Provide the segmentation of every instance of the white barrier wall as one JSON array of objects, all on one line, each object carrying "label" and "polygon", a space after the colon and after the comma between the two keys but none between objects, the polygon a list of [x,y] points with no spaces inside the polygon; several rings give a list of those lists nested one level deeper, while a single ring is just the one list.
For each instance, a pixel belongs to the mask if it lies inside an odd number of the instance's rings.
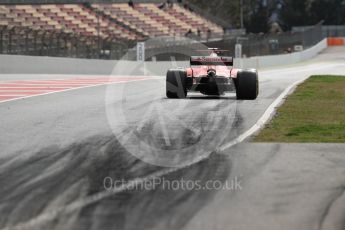
[{"label": "white barrier wall", "polygon": [[[158,62],[147,62],[143,63],[132,61],[93,60],[85,59],[66,58],[46,57],[39,57],[15,55],[0,55],[0,74],[80,74],[103,75],[107,75],[111,74],[118,75],[165,75],[168,68],[182,67],[186,67],[190,65],[187,61],[181,62],[172,62],[168,61]],[[235,59],[234,62],[235,67],[240,68],[256,68],[258,69],[267,67],[291,64],[310,59],[315,56],[327,47],[327,39],[325,39],[313,47],[303,51],[289,54],[264,56],[241,59]]]},{"label": "white barrier wall", "polygon": [[93,60],[81,59],[67,58],[45,57],[30,56],[14,55],[0,55],[0,73],[6,73],[10,74],[14,73],[21,74],[19,73],[36,74],[108,74],[111,70],[115,62],[113,61]]},{"label": "white barrier wall", "polygon": [[46,57],[27,56],[17,55],[0,55],[0,74],[71,74],[102,75],[107,75],[111,74],[118,75],[141,75],[145,74],[156,75],[165,75],[167,69],[177,67],[175,66],[183,67],[187,67],[190,62],[172,62],[168,61],[164,62],[145,62],[145,64],[141,62],[129,61],[100,60],[68,58]]},{"label": "white barrier wall", "polygon": [[291,54],[273,55],[264,56],[236,59],[234,61],[234,65],[239,68],[255,68],[257,69],[269,67],[276,66],[292,64],[307,60],[312,58],[322,51],[327,48],[327,39],[324,39],[316,45],[310,48],[300,52],[290,53]]}]

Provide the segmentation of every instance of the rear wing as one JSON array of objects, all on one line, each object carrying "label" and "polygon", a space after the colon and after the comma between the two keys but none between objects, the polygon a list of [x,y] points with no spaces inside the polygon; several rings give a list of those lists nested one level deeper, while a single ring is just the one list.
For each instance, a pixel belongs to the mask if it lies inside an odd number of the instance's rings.
[{"label": "rear wing", "polygon": [[229,66],[233,66],[233,58],[231,57],[219,57],[201,56],[192,56],[190,59],[190,64],[191,66],[202,65],[218,65]]}]

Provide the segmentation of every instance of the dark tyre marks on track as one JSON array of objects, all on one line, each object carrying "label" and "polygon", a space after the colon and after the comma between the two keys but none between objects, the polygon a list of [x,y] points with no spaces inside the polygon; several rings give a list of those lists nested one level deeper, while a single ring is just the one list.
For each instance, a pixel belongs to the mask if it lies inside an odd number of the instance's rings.
[{"label": "dark tyre marks on track", "polygon": [[[28,159],[18,160],[1,168],[0,185],[0,227],[3,228],[26,222],[45,212],[53,211],[57,207],[65,206],[79,199],[104,191],[103,181],[105,177],[110,177],[116,180],[129,180],[151,174],[163,168],[149,165],[135,158],[124,149],[113,136],[94,136],[82,142],[71,145],[63,149],[53,146],[42,150]],[[173,190],[167,190],[163,185],[158,185],[152,190],[136,189],[120,193],[83,208],[77,212],[66,214],[61,213],[58,217],[51,221],[38,225],[36,229],[67,229],[139,229],[159,229],[163,224],[165,229],[177,229],[181,227],[202,207],[211,199],[215,191],[205,190],[198,191],[181,189]],[[164,176],[164,180],[187,180],[200,181],[201,185],[210,180],[216,180],[224,182],[229,174],[231,163],[223,156],[214,154],[209,158],[192,166]]]}]

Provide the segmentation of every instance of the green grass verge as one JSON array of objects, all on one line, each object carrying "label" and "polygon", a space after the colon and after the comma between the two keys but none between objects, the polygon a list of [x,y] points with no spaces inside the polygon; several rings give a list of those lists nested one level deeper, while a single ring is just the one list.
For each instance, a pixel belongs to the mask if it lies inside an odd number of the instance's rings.
[{"label": "green grass verge", "polygon": [[261,142],[293,142],[340,143],[345,142],[345,76],[340,76],[324,75],[322,76],[312,76],[302,84],[298,86],[294,93],[290,95],[277,112],[275,116],[272,120],[254,139],[254,141]]}]

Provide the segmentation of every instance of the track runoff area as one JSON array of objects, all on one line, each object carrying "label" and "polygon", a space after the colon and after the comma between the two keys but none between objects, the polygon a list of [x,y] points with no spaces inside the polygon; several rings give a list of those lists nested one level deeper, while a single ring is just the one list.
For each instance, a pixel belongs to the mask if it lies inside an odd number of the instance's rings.
[{"label": "track runoff area", "polygon": [[308,79],[297,87],[293,94],[288,96],[283,105],[278,108],[277,113],[273,120],[267,124],[260,134],[255,137],[255,141],[262,142],[277,142],[282,143],[286,142],[317,143],[345,143],[345,114],[345,107],[343,102],[345,101],[345,76],[341,75],[313,75]]}]

